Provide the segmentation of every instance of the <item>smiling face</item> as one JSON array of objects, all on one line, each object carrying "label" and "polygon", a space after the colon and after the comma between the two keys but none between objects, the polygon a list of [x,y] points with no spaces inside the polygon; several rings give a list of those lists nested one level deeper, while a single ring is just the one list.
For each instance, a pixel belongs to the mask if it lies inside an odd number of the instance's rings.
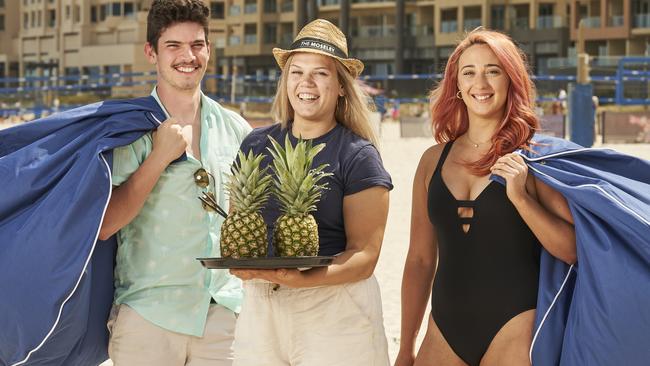
[{"label": "smiling face", "polygon": [[461,55],[458,62],[458,88],[461,92],[462,98],[467,108],[470,121],[478,119],[491,120],[500,120],[503,116],[505,105],[507,99],[510,80],[500,62],[490,47],[484,44],[477,44],[466,49]]},{"label": "smiling face", "polygon": [[311,53],[297,53],[291,57],[288,70],[287,85],[287,90],[289,101],[294,111],[294,121],[325,122],[333,122],[338,97],[343,95],[342,87],[339,81],[334,59],[323,55]]},{"label": "smiling face", "polygon": [[158,86],[164,88],[170,88],[180,91],[193,91],[198,88],[207,68],[210,52],[209,45],[205,38],[205,33],[201,24],[190,22],[174,23],[164,30],[159,38],[156,52],[148,42],[145,46],[145,53],[150,63],[155,64],[157,68],[158,80]]}]

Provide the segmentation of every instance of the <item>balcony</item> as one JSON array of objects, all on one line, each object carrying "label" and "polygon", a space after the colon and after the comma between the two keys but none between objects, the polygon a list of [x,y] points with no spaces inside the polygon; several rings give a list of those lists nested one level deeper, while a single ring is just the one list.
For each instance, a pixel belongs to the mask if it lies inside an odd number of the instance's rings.
[{"label": "balcony", "polygon": [[564,23],[562,17],[558,15],[550,15],[546,16],[539,16],[537,19],[537,29],[545,29],[560,28],[564,26]]},{"label": "balcony", "polygon": [[286,33],[280,36],[282,37],[280,38],[282,46],[283,45],[287,45],[287,46],[292,44],[294,38],[292,33]]},{"label": "balcony", "polygon": [[392,25],[379,25],[377,26],[360,26],[358,30],[359,37],[376,37],[395,36],[395,27]]},{"label": "balcony", "polygon": [[646,14],[638,14],[634,16],[633,21],[633,27],[636,28],[650,28],[650,13]]},{"label": "balcony", "polygon": [[581,19],[581,21],[584,27],[589,28],[600,28],[601,26],[601,21],[600,17],[586,17]]},{"label": "balcony", "polygon": [[464,18],[464,30],[470,31],[482,25],[481,19],[479,18],[470,19],[466,18],[465,20]]},{"label": "balcony", "polygon": [[321,5],[324,6],[338,5],[340,4],[340,0],[321,0]]},{"label": "balcony", "polygon": [[608,18],[608,26],[611,27],[620,27],[624,25],[624,16],[622,15],[614,15]]},{"label": "balcony", "polygon": [[256,44],[257,42],[257,35],[255,34],[247,34],[244,36],[244,40],[245,44]]},{"label": "balcony", "polygon": [[237,16],[241,14],[241,10],[240,6],[236,5],[231,5],[229,9],[229,15],[233,16]]},{"label": "balcony", "polygon": [[530,29],[529,18],[528,16],[524,17],[519,17],[512,19],[511,23],[511,27],[515,29]]},{"label": "balcony", "polygon": [[572,58],[562,57],[559,57],[555,58],[549,58],[547,61],[547,67],[550,68],[563,68],[576,67],[577,63],[577,58],[573,57]]},{"label": "balcony", "polygon": [[252,3],[250,4],[246,4],[244,8],[245,15],[246,14],[252,14],[257,13],[257,4]]},{"label": "balcony", "polygon": [[228,45],[233,46],[242,44],[241,43],[241,37],[239,36],[233,35],[228,38]]},{"label": "balcony", "polygon": [[455,20],[450,20],[446,21],[442,21],[441,24],[441,33],[453,33],[458,32],[458,22]]},{"label": "balcony", "polygon": [[294,6],[293,1],[285,1],[281,6],[281,12],[291,12],[294,10]]}]

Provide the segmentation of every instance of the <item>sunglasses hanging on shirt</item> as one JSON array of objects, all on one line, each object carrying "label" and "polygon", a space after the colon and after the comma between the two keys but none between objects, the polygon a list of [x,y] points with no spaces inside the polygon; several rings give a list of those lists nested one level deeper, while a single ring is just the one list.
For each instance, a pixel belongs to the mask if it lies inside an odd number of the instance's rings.
[{"label": "sunglasses hanging on shirt", "polygon": [[205,210],[215,212],[225,218],[227,218],[227,214],[225,210],[217,203],[215,196],[213,192],[209,190],[210,182],[210,177],[214,182],[214,177],[202,167],[197,170],[193,175],[194,181],[197,186],[208,190],[201,193],[203,194],[197,198],[202,202],[202,206]]}]

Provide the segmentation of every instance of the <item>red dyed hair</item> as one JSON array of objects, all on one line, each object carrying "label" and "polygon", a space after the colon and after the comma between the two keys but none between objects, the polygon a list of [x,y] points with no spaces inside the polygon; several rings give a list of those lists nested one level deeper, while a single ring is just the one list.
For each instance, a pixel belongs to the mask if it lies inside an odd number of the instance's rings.
[{"label": "red dyed hair", "polygon": [[479,29],[469,33],[458,45],[449,58],[443,78],[437,87],[430,94],[430,106],[434,138],[439,142],[445,142],[456,139],[468,130],[469,124],[467,108],[462,99],[456,97],[458,90],[458,63],[461,55],[465,50],[474,45],[481,44],[487,45],[499,60],[510,80],[503,118],[492,139],[492,145],[489,151],[478,161],[465,163],[473,175],[482,176],[489,173],[489,168],[495,163],[498,158],[519,148],[529,149],[530,141],[539,126],[539,122],[534,112],[534,85],[529,75],[525,55],[508,36],[498,32],[483,29]]}]

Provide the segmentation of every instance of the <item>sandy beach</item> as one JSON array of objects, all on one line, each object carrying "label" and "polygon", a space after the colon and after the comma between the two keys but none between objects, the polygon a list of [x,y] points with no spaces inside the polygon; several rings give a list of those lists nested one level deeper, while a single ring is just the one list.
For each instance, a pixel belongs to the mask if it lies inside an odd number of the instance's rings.
[{"label": "sandy beach", "polygon": [[[402,274],[409,243],[409,236],[411,193],[412,181],[420,156],[433,142],[433,138],[400,138],[399,123],[387,122],[382,125],[382,144],[380,148],[386,168],[391,174],[395,188],[391,193],[388,223],[381,255],[375,273],[381,286],[386,333],[388,340],[391,363],[398,352],[400,331],[400,290]],[[650,159],[650,144],[622,144],[620,145],[605,145],[596,147],[609,147],[628,154]],[[420,333],[420,342],[425,330],[424,326]],[[112,362],[108,361],[101,366],[111,366]]]}]

